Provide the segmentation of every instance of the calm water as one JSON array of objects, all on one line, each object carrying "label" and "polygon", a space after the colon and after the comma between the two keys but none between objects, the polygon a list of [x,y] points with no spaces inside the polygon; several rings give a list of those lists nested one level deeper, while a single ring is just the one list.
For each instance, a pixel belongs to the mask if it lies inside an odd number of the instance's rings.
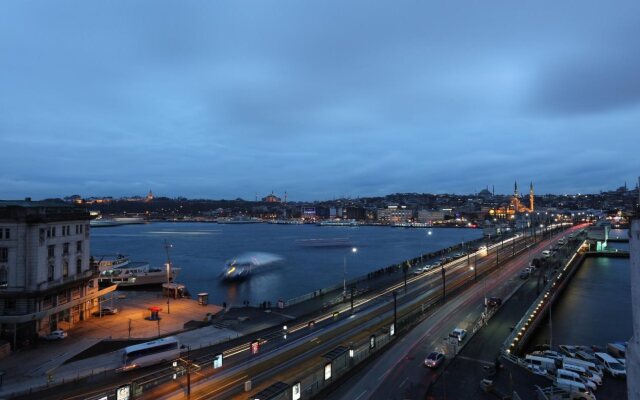
[{"label": "calm water", "polygon": [[[604,346],[609,342],[629,339],[632,335],[630,273],[630,259],[609,258],[587,258],[575,275],[559,301],[552,310],[553,345],[563,344],[594,345]],[[547,323],[538,332],[530,344],[549,343],[549,327]]]},{"label": "calm water", "polygon": [[[231,304],[241,304],[245,299],[255,303],[267,300],[289,299],[342,281],[344,256],[347,262],[347,279],[363,275],[369,272],[421,254],[441,249],[463,241],[469,241],[482,237],[482,231],[477,229],[431,229],[432,234],[428,235],[428,229],[411,229],[380,227],[320,227],[312,225],[238,224],[234,225],[191,223],[155,223],[150,224],[91,229],[91,253],[97,255],[122,253],[130,255],[132,260],[149,261],[152,266],[160,266],[167,260],[163,246],[165,240],[172,244],[171,257],[174,265],[182,268],[177,281],[186,284],[190,293],[209,292],[210,302],[219,304],[225,301]],[[224,284],[219,281],[218,276],[225,262],[246,252],[265,252],[277,255],[285,259],[269,271],[252,276],[248,281],[232,284]],[[358,251],[351,255],[351,247],[333,248],[312,248],[300,246],[296,241],[300,239],[312,239],[349,238]]]}]

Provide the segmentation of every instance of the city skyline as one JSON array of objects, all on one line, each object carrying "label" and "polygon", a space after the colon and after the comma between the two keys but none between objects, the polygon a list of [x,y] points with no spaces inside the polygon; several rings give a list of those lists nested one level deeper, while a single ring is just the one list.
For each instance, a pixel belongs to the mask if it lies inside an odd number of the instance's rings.
[{"label": "city skyline", "polygon": [[253,199],[274,192],[298,201],[381,196],[400,192],[470,194],[495,185],[496,193],[510,194],[516,179],[523,189],[533,180],[538,194],[595,193],[637,183],[637,127],[640,121],[640,57],[634,40],[640,33],[640,3],[628,1],[612,7],[595,1],[570,3],[430,5],[369,4],[364,2],[309,4],[290,2],[244,6],[233,1],[210,4],[135,3],[74,3],[38,4],[13,2],[0,5],[0,46],[8,56],[0,64],[0,146],[4,163],[0,181],[0,198],[83,196],[110,196],[144,195],[149,189],[167,197]]}]

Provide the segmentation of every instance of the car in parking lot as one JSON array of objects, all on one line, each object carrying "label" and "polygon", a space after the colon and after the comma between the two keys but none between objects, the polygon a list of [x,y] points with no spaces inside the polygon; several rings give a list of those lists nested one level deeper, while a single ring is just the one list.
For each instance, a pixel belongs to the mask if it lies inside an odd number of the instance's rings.
[{"label": "car in parking lot", "polygon": [[441,365],[445,358],[445,356],[443,353],[434,351],[427,356],[424,362],[424,366],[431,368],[436,368],[440,365]]},{"label": "car in parking lot", "polygon": [[501,305],[502,303],[502,299],[498,297],[491,297],[487,299],[487,305],[490,307],[497,307]]},{"label": "car in parking lot", "polygon": [[96,316],[105,315],[112,315],[117,314],[118,310],[116,307],[103,306],[101,310],[95,312],[92,314]]},{"label": "car in parking lot", "polygon": [[64,339],[68,336],[67,332],[61,329],[57,329],[59,330],[50,331],[52,332],[47,335],[43,336],[43,339],[48,340],[60,340]]},{"label": "car in parking lot", "polygon": [[465,329],[459,328],[455,328],[449,335],[449,336],[457,339],[459,341],[457,342],[462,342],[466,336],[467,332]]}]

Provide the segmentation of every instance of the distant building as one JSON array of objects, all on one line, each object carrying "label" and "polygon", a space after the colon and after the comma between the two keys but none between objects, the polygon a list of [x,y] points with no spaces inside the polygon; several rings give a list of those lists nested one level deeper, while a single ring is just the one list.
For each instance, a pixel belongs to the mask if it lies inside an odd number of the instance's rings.
[{"label": "distant building", "polygon": [[154,196],[151,190],[150,190],[147,195],[145,199],[146,202],[150,202],[153,201],[154,197]]},{"label": "distant building", "polygon": [[377,220],[380,222],[395,223],[400,222],[404,222],[413,220],[413,210],[402,207],[394,206],[389,206],[386,208],[377,210]]},{"label": "distant building", "polygon": [[281,202],[281,198],[277,197],[272,193],[262,198],[263,203],[264,202],[271,203],[279,203]]},{"label": "distant building", "polygon": [[65,329],[91,316],[92,311],[98,309],[98,298],[115,289],[115,285],[98,291],[97,275],[90,263],[90,214],[86,209],[70,204],[26,199],[25,201],[0,201],[0,299],[0,336],[12,343],[14,347],[25,340],[30,340],[56,329]]},{"label": "distant building", "polygon": [[417,217],[418,222],[426,223],[436,221],[440,221],[445,219],[445,211],[439,210],[419,210]]}]

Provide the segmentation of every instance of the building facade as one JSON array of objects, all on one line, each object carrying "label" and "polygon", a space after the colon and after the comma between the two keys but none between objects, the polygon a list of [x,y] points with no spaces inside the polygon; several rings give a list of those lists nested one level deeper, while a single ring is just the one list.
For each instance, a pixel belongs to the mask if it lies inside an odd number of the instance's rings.
[{"label": "building facade", "polygon": [[12,343],[14,349],[26,340],[31,340],[57,329],[68,329],[78,322],[89,318],[99,306],[99,297],[115,290],[115,286],[99,290],[97,283],[97,270],[90,264],[90,214],[86,209],[65,203],[32,201],[28,199],[24,201],[0,201],[0,293],[0,336]]},{"label": "building facade", "polygon": [[401,207],[390,206],[383,209],[377,209],[377,219],[379,222],[390,223],[409,222],[413,220],[413,210]]}]

